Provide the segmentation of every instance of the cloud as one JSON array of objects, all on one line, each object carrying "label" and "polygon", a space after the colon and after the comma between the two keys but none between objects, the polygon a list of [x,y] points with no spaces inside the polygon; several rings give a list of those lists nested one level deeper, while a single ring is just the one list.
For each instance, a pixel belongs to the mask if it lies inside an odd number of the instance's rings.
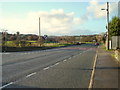
[{"label": "cloud", "polygon": [[[88,14],[95,18],[102,18],[106,17],[106,12],[101,11],[102,8],[107,9],[107,7],[106,3],[102,4],[100,4],[95,0],[93,0],[89,2],[89,6],[87,8],[87,14]],[[111,2],[113,3],[110,3],[109,7],[110,5],[110,13],[112,13],[116,11],[117,13],[117,8],[118,6],[116,2]]]},{"label": "cloud", "polygon": [[2,21],[0,28],[1,26],[1,28],[5,28],[9,30],[7,31],[11,31],[15,33],[16,31],[20,31],[20,33],[32,33],[36,34],[38,33],[39,25],[39,16],[41,20],[41,22],[40,27],[41,25],[41,31],[42,35],[46,34],[53,35],[62,35],[70,33],[73,27],[76,25],[80,24],[81,22],[80,18],[76,18],[74,15],[76,14],[74,12],[66,13],[65,13],[63,9],[53,9],[50,11],[44,11],[34,12],[30,12],[28,13],[26,18],[4,18],[0,19],[0,21]]}]

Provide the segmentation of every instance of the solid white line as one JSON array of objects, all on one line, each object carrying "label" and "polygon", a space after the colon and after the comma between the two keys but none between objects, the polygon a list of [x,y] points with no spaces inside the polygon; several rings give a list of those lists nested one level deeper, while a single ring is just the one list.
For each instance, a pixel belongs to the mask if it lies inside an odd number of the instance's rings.
[{"label": "solid white line", "polygon": [[90,90],[93,86],[93,81],[95,70],[97,58],[97,54],[96,54],[94,62],[93,68],[90,80],[89,87],[88,87]]},{"label": "solid white line", "polygon": [[33,73],[32,73],[26,76],[27,78],[31,76],[36,74],[36,72],[35,72]]},{"label": "solid white line", "polygon": [[4,88],[14,83],[12,82],[11,82],[7,84],[2,86],[1,88],[0,86],[0,89]]},{"label": "solid white line", "polygon": [[42,70],[46,70],[50,68],[51,67],[47,67]]}]

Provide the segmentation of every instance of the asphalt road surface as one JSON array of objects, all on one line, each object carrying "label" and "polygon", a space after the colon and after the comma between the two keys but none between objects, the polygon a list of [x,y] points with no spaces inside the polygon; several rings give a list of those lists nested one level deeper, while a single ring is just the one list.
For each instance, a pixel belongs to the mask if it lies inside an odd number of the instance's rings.
[{"label": "asphalt road surface", "polygon": [[97,46],[96,46],[92,44],[81,44],[83,45],[78,45],[66,47],[52,49],[39,51],[18,52],[7,53],[3,53],[2,56],[2,88],[88,88],[90,81],[91,74],[95,57],[96,51]]}]

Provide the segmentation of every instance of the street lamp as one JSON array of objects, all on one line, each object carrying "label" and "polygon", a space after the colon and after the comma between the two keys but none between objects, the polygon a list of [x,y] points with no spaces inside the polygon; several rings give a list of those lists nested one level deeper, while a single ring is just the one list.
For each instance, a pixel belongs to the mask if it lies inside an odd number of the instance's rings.
[{"label": "street lamp", "polygon": [[107,12],[107,36],[106,45],[106,49],[109,50],[109,2],[107,2],[107,9],[100,9],[102,10],[106,10]]}]

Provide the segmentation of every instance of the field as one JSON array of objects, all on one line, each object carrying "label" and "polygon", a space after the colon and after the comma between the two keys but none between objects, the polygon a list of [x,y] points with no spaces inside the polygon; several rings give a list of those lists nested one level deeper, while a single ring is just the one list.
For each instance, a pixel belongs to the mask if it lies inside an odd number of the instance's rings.
[{"label": "field", "polygon": [[39,50],[51,49],[52,48],[60,47],[72,45],[73,44],[68,44],[54,43],[44,43],[40,45],[37,41],[29,41],[21,42],[11,41],[8,41],[4,42],[4,43],[2,47],[2,52],[5,52],[3,51],[8,52],[21,51],[26,51]]},{"label": "field", "polygon": [[[18,43],[14,41],[6,41],[3,46],[12,47],[23,47],[34,46],[38,46],[40,44],[36,41],[25,41],[25,43]],[[70,45],[72,44],[68,44],[54,43],[42,43],[42,46],[47,47],[57,47]],[[18,45],[17,46],[17,44],[18,44]],[[22,45],[23,44],[25,45]]]},{"label": "field", "polygon": [[[66,46],[75,45],[75,42],[74,44],[68,43],[43,43],[41,44],[36,41],[18,41],[20,42],[12,41],[8,41],[4,42],[2,46],[2,50],[3,52],[6,51],[10,52],[19,51],[26,51],[39,50],[50,49],[51,48],[62,47]],[[84,44],[85,43],[95,43],[93,42],[80,42]]]}]

